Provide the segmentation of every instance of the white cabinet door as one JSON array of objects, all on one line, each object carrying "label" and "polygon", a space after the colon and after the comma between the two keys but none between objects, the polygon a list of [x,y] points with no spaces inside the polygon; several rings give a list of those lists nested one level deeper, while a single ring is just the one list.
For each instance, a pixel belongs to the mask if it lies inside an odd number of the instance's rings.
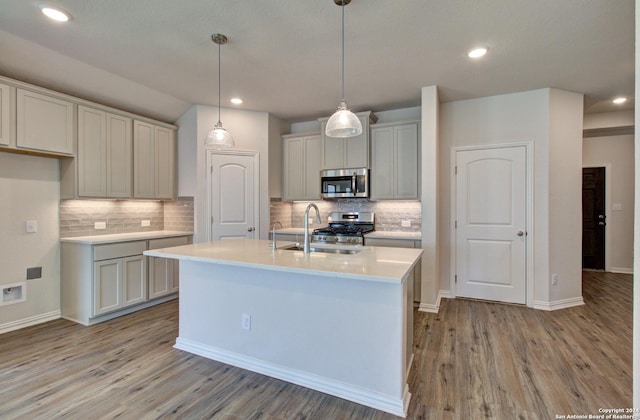
[{"label": "white cabinet door", "polygon": [[10,117],[11,113],[10,108],[10,93],[11,89],[8,85],[0,84],[0,145],[7,146],[10,144]]},{"label": "white cabinet door", "polygon": [[322,147],[321,136],[317,135],[313,136],[307,137],[305,141],[305,161],[304,180],[305,184],[304,197],[305,200],[321,200],[320,186],[321,182],[320,179],[321,161],[320,159]]},{"label": "white cabinet door", "polygon": [[393,175],[395,167],[394,146],[394,132],[393,127],[374,127],[371,131],[371,147],[372,165],[370,173],[371,177],[371,198],[376,200],[383,199],[393,199],[395,195],[394,185],[396,180]]},{"label": "white cabinet door", "polygon": [[322,169],[366,168],[369,168],[369,154],[370,150],[369,141],[369,131],[370,123],[377,121],[377,117],[369,111],[356,114],[360,120],[364,132],[358,136],[346,138],[335,138],[325,135],[325,129],[328,118],[319,119],[321,125],[322,147]]},{"label": "white cabinet door", "polygon": [[150,124],[138,121],[134,121],[133,158],[134,198],[147,198],[151,199],[155,197],[155,185],[154,127]]},{"label": "white cabinet door", "polygon": [[410,124],[402,125],[394,128],[395,146],[395,157],[396,161],[395,170],[395,199],[417,199],[419,196],[418,184],[419,178],[418,156],[419,158],[418,127],[418,123],[412,123]]},{"label": "white cabinet door", "polygon": [[133,154],[134,168],[134,198],[161,198],[172,199],[175,194],[175,134],[173,130],[140,121],[134,121],[134,136],[133,140],[134,148]]},{"label": "white cabinet door", "polygon": [[175,192],[175,143],[173,130],[156,126],[154,128],[155,144],[154,142],[155,152],[154,154],[155,158],[155,189],[154,193],[156,198],[173,199]]},{"label": "white cabinet door", "polygon": [[304,180],[305,156],[304,150],[305,148],[305,136],[287,138],[286,135],[283,139],[283,200],[287,201],[296,200],[301,200],[304,195],[304,189],[305,185]]},{"label": "white cabinet door", "polygon": [[396,123],[377,126],[371,129],[371,156],[372,160],[371,175],[371,200],[396,199],[414,200],[419,198],[419,130],[417,121],[408,123]]},{"label": "white cabinet door", "polygon": [[131,197],[132,145],[131,119],[91,108],[78,106],[78,153],[77,157],[78,185],[78,197],[125,198]]},{"label": "white cabinet door", "polygon": [[320,171],[321,163],[319,158],[321,154],[322,147],[321,136],[318,134],[306,134],[304,135],[288,135],[283,137],[283,200],[287,201],[298,200],[320,200]]},{"label": "white cabinet door", "polygon": [[108,113],[106,115],[106,136],[107,140],[106,149],[106,165],[107,169],[106,188],[107,197],[114,198],[127,198],[131,197],[132,178],[132,119]]},{"label": "white cabinet door", "polygon": [[42,94],[21,89],[17,89],[17,109],[16,113],[17,119],[17,147],[32,150],[72,156],[74,152],[74,103]]},{"label": "white cabinet door", "polygon": [[122,279],[123,282],[122,287],[122,305],[127,306],[143,302],[146,300],[146,289],[147,285],[146,276],[146,257],[142,255],[137,255],[135,256],[127,257],[122,259],[122,268],[123,272]]},{"label": "white cabinet door", "polygon": [[92,315],[98,315],[118,309],[122,306],[122,259],[114,259],[110,260],[99,261],[94,263],[94,279],[93,292],[94,302]]},{"label": "white cabinet door", "polygon": [[82,106],[78,106],[78,150],[77,159],[78,181],[78,195],[82,197],[107,197],[107,161],[106,156],[107,150],[106,127],[105,123],[106,121],[105,112]]}]

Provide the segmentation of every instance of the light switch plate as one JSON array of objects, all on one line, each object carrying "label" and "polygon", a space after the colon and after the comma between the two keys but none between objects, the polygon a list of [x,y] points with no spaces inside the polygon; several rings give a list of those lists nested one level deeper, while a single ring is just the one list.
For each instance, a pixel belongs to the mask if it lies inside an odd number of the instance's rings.
[{"label": "light switch plate", "polygon": [[149,227],[150,225],[150,220],[142,220],[141,222],[141,226],[144,227]]},{"label": "light switch plate", "polygon": [[621,211],[622,209],[622,204],[620,203],[613,203],[612,208],[613,211]]},{"label": "light switch plate", "polygon": [[411,225],[411,221],[409,220],[402,220],[401,222],[401,226],[404,227],[410,227]]}]

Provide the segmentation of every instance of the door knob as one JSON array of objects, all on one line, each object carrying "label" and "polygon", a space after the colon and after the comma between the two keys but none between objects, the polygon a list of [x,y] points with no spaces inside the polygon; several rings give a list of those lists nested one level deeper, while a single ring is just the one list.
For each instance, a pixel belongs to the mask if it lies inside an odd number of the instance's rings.
[{"label": "door knob", "polygon": [[518,231],[517,234],[517,236],[522,237],[524,234],[524,232],[522,231]]},{"label": "door knob", "polygon": [[253,227],[249,227],[247,230],[249,232],[251,232],[255,229]]}]

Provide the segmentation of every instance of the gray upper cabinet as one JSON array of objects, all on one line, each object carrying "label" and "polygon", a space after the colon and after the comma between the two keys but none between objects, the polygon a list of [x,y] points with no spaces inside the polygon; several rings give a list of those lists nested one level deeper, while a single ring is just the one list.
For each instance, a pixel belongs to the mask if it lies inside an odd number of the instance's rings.
[{"label": "gray upper cabinet", "polygon": [[11,103],[10,99],[11,87],[7,85],[0,84],[0,146],[8,146],[10,143],[10,120],[11,114],[10,103]]},{"label": "gray upper cabinet", "polygon": [[90,107],[78,106],[78,149],[76,158],[61,161],[61,182],[62,198],[130,198],[132,186],[132,119]]},{"label": "gray upper cabinet", "polygon": [[128,198],[132,196],[132,119],[114,114],[106,113],[106,161],[107,167],[106,178],[107,197],[116,198]]},{"label": "gray upper cabinet", "polygon": [[134,172],[134,197],[152,199],[173,199],[175,195],[175,130],[136,120],[134,124],[133,150]]},{"label": "gray upper cabinet", "polygon": [[363,133],[358,136],[347,138],[336,138],[325,135],[326,124],[329,118],[323,118],[319,119],[321,127],[322,147],[322,169],[365,168],[369,168],[369,132],[370,124],[374,124],[378,118],[370,111],[356,113],[363,127]]},{"label": "gray upper cabinet", "polygon": [[319,133],[308,133],[306,134],[293,134],[283,136],[283,182],[282,197],[284,201],[303,200],[320,200],[320,171],[321,137]]},{"label": "gray upper cabinet", "polygon": [[378,200],[414,200],[419,198],[419,122],[408,122],[406,123],[393,123],[378,125],[371,128],[371,154],[372,158],[371,171],[371,200]]},{"label": "gray upper cabinet", "polygon": [[74,103],[55,97],[18,88],[16,96],[17,109],[16,113],[17,123],[16,134],[17,138],[16,143],[18,149],[25,149],[45,153],[73,156],[75,136]]}]

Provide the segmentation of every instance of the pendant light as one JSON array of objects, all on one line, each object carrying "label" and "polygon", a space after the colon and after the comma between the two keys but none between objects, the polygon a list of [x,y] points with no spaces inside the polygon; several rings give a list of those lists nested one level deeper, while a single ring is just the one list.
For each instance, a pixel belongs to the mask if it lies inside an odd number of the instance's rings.
[{"label": "pendant light", "polygon": [[341,138],[352,137],[360,135],[363,131],[361,122],[357,116],[347,108],[344,90],[344,37],[344,7],[349,4],[352,0],[333,0],[336,5],[341,6],[342,12],[342,74],[341,78],[342,82],[342,99],[336,112],[331,116],[327,122],[325,132],[326,136]]},{"label": "pendant light", "polygon": [[210,37],[214,43],[218,45],[218,53],[219,57],[218,64],[218,121],[212,130],[210,131],[205,139],[205,146],[210,146],[215,149],[234,148],[234,141],[231,135],[227,130],[223,128],[220,118],[221,102],[220,98],[221,92],[221,45],[225,45],[228,39],[224,34],[214,34]]}]

